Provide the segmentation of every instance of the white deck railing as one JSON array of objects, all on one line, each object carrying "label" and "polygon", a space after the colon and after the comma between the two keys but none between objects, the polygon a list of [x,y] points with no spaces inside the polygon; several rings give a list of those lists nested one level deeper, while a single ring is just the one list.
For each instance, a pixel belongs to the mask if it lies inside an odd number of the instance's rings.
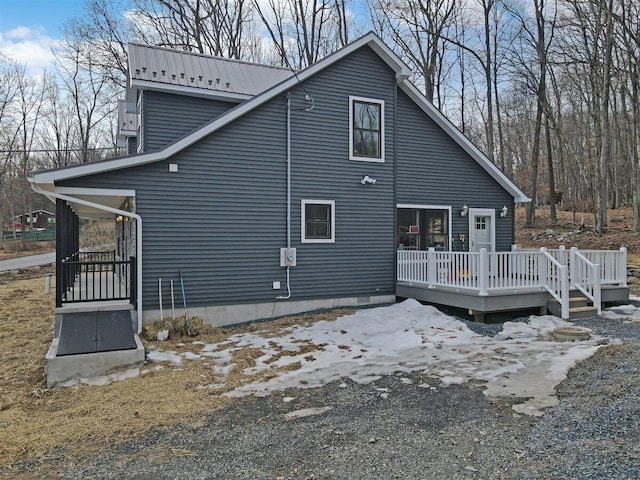
[{"label": "white deck railing", "polygon": [[540,285],[560,303],[561,309],[561,316],[564,320],[569,318],[569,281],[568,266],[562,264],[544,248],[540,249],[541,262],[540,275],[539,279]]},{"label": "white deck railing", "polygon": [[[590,299],[597,308],[598,314],[601,314],[601,280],[600,276],[601,270],[598,264],[591,261],[574,247],[570,252],[570,266],[572,286],[583,293],[586,297]],[[598,255],[592,255],[591,258],[605,258]]]},{"label": "white deck railing", "polygon": [[561,303],[563,318],[568,318],[569,298],[569,289],[577,288],[599,308],[601,303],[601,285],[617,285],[626,287],[626,249],[611,251],[579,250],[574,248],[569,251],[562,246],[558,249],[550,250],[543,248],[539,250],[517,249],[507,252],[488,252],[484,249],[479,252],[466,252],[401,250],[397,251],[397,280],[430,288],[444,288],[462,292],[486,295],[501,293],[515,293],[545,290]]}]

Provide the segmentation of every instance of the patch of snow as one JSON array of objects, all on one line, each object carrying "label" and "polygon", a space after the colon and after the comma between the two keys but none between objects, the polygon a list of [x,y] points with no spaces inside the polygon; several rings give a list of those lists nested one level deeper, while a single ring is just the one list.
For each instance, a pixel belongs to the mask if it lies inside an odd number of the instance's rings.
[{"label": "patch of snow", "polygon": [[[232,352],[244,347],[259,348],[262,353],[253,366],[244,370],[246,375],[255,375],[274,367],[281,367],[299,362],[300,369],[272,372],[276,375],[268,380],[244,384],[225,394],[232,397],[251,395],[262,396],[291,387],[312,388],[346,377],[358,383],[370,383],[388,374],[419,372],[436,379],[443,385],[461,384],[471,381],[482,381],[485,395],[494,398],[521,398],[527,400],[515,409],[531,415],[540,415],[543,409],[556,402],[554,389],[573,365],[594,353],[600,347],[601,337],[579,342],[555,342],[550,334],[555,328],[571,325],[553,316],[532,316],[528,322],[506,322],[502,332],[494,337],[486,337],[473,332],[463,323],[413,299],[389,306],[362,310],[330,322],[320,321],[308,326],[295,326],[282,331],[281,336],[265,338],[255,333],[238,334],[219,344],[205,345],[200,353],[213,359],[214,374],[226,375],[233,367]],[[299,350],[310,343],[323,346],[311,352]],[[421,387],[436,390],[424,383]],[[282,350],[291,353],[281,357]]]},{"label": "patch of snow", "polygon": [[293,411],[283,415],[289,420],[298,418],[302,418],[314,415],[318,415],[327,412],[333,408],[329,406],[324,406],[326,407],[309,408],[298,410]]},{"label": "patch of snow", "polygon": [[133,368],[124,371],[102,376],[93,377],[88,379],[83,378],[79,381],[84,384],[96,386],[105,385],[116,381],[120,381],[124,380],[138,376],[140,372],[140,368]]},{"label": "patch of snow", "polygon": [[193,353],[194,352],[185,352],[181,353],[181,356],[188,360],[194,360],[201,359],[202,357],[202,355]]},{"label": "patch of snow", "polygon": [[147,358],[153,362],[168,362],[179,366],[182,362],[182,357],[175,352],[170,350],[168,351],[150,350],[147,355]]},{"label": "patch of snow", "polygon": [[623,320],[629,322],[640,322],[640,308],[634,305],[628,304],[626,305],[620,305],[612,307],[602,312],[602,316],[609,319],[619,320]]}]

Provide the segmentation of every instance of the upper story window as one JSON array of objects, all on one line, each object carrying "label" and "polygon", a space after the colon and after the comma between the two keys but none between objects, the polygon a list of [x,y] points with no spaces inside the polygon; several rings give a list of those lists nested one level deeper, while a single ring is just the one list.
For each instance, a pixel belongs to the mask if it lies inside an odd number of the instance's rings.
[{"label": "upper story window", "polygon": [[351,96],[349,97],[350,107],[350,160],[378,162],[384,162],[384,101],[372,99]]},{"label": "upper story window", "polygon": [[330,200],[302,200],[301,205],[301,217],[302,234],[301,243],[335,243],[335,202]]}]

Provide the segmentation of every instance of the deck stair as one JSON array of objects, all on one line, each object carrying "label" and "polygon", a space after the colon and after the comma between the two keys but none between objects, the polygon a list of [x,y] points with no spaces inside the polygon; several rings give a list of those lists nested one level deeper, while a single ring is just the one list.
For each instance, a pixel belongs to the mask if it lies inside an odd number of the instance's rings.
[{"label": "deck stair", "polygon": [[[571,291],[569,301],[569,320],[594,317],[598,315],[597,307],[587,298],[581,295],[580,291]],[[562,315],[560,302],[557,299],[553,298],[548,301],[547,308],[549,312],[556,316],[561,317]]]}]

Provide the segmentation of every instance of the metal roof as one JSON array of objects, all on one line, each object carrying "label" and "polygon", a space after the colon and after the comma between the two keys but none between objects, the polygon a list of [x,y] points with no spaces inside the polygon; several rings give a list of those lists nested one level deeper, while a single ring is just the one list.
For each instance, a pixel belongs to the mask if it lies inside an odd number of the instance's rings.
[{"label": "metal roof", "polygon": [[129,73],[132,86],[141,81],[147,85],[156,83],[159,88],[166,85],[190,89],[194,88],[214,92],[230,94],[254,96],[270,88],[293,75],[292,71],[288,69],[224,58],[148,45],[129,43],[128,47],[129,57]]}]

